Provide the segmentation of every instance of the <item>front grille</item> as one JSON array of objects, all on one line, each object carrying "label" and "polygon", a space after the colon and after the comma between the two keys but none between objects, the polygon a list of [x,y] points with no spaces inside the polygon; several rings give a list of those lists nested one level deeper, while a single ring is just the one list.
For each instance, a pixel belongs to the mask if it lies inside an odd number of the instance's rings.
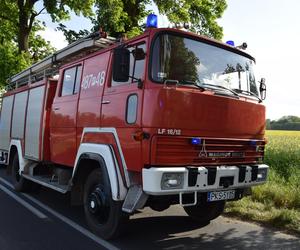
[{"label": "front grille", "polygon": [[260,162],[264,156],[264,150],[265,142],[262,140],[238,139],[216,138],[201,138],[201,145],[194,145],[190,144],[191,138],[189,137],[157,136],[153,138],[152,144],[151,163],[154,165],[185,165],[206,166],[213,165],[252,164]]}]

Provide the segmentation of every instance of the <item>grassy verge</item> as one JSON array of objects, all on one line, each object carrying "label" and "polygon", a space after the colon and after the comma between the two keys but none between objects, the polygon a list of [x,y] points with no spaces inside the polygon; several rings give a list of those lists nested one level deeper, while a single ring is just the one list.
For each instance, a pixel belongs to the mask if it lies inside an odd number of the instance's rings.
[{"label": "grassy verge", "polygon": [[300,235],[300,132],[286,131],[267,131],[267,137],[269,142],[267,145],[265,155],[265,163],[271,167],[269,175],[268,183],[264,185],[253,188],[253,195],[236,202],[229,202],[226,207],[225,214],[270,225],[280,229],[287,230]]}]

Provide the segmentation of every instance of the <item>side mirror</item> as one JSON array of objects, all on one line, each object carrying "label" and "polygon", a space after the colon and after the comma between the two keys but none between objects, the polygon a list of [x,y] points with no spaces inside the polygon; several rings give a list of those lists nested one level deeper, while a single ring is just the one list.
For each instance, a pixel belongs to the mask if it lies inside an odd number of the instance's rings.
[{"label": "side mirror", "polygon": [[259,87],[261,99],[264,100],[266,99],[266,83],[265,85],[266,80],[265,78],[261,78],[260,85],[260,89]]},{"label": "side mirror", "polygon": [[136,60],[144,60],[146,55],[143,48],[137,48],[132,51],[133,56],[135,59]]},{"label": "side mirror", "polygon": [[130,62],[130,53],[128,49],[121,47],[117,47],[119,48],[114,49],[113,63],[113,80],[115,81],[122,82],[126,82],[129,80]]}]

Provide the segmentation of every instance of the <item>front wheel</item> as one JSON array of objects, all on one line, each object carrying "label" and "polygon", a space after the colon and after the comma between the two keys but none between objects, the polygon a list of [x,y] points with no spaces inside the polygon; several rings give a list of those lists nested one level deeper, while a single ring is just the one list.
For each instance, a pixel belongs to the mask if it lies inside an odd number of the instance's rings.
[{"label": "front wheel", "polygon": [[118,201],[114,201],[112,198],[110,184],[108,176],[106,170],[102,168],[93,170],[88,177],[84,189],[84,210],[86,219],[88,225],[94,233],[100,236],[104,239],[110,239],[115,238],[119,235],[121,226],[128,217],[122,211],[122,202]]},{"label": "front wheel", "polygon": [[225,205],[225,201],[220,201],[210,202],[204,201],[198,203],[194,206],[190,206],[184,207],[185,212],[191,217],[198,221],[202,223],[208,223],[222,214],[224,210]]}]

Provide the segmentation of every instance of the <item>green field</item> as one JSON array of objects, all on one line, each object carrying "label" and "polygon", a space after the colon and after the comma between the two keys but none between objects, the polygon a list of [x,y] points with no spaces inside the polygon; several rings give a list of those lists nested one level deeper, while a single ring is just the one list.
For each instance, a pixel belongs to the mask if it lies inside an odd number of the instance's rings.
[{"label": "green field", "polygon": [[268,142],[265,154],[265,163],[270,166],[269,178],[267,184],[253,188],[253,193],[251,197],[247,197],[237,202],[229,202],[226,209],[225,214],[264,223],[299,234],[300,234],[300,131],[267,131],[266,135]]}]

